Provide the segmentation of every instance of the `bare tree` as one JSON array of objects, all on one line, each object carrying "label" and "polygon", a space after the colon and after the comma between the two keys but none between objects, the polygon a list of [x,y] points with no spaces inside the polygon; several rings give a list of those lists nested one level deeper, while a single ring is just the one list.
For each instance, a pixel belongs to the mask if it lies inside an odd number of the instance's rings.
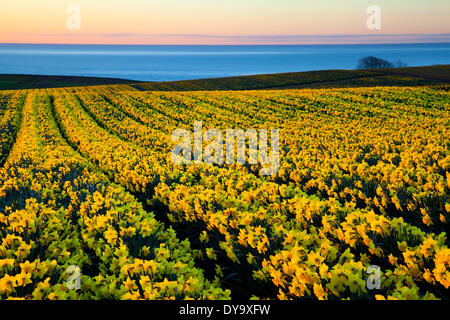
[{"label": "bare tree", "polygon": [[407,67],[407,64],[399,60],[395,62],[394,65],[396,68],[403,68]]},{"label": "bare tree", "polygon": [[374,69],[389,68],[393,68],[394,66],[392,63],[386,60],[379,58],[371,56],[369,56],[359,60],[359,62],[357,66],[357,69]]}]

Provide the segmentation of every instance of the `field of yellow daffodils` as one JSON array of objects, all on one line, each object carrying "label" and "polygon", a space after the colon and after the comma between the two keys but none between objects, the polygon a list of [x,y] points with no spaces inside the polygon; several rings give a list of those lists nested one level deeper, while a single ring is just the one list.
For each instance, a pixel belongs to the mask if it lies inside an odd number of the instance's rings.
[{"label": "field of yellow daffodils", "polygon": [[[125,85],[32,90],[0,91],[0,299],[229,299],[233,297],[253,299],[448,299],[450,283],[449,223],[450,219],[450,94],[446,87],[390,87],[264,91],[190,91],[182,92],[138,91]],[[177,128],[192,131],[194,121],[202,121],[203,129],[254,128],[280,128],[279,170],[272,176],[261,176],[258,164],[173,164],[171,154],[174,144],[170,136]]]}]

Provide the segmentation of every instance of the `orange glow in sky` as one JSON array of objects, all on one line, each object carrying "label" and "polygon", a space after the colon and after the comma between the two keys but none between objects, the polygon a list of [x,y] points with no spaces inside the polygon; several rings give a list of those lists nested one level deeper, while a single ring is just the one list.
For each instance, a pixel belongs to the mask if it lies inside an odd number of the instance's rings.
[{"label": "orange glow in sky", "polygon": [[[326,0],[314,1],[288,0],[105,0],[15,0],[2,3],[0,14],[0,43],[75,43],[98,44],[212,44],[325,43],[384,42],[422,42],[427,41],[450,42],[450,1],[446,0],[411,1],[389,0],[370,1],[360,0]],[[366,23],[368,16],[366,9],[375,2],[381,8],[381,30],[368,30]],[[80,29],[69,29],[67,22],[71,15],[66,11],[70,5],[76,5],[80,10]],[[434,34],[431,37],[422,34]]]}]

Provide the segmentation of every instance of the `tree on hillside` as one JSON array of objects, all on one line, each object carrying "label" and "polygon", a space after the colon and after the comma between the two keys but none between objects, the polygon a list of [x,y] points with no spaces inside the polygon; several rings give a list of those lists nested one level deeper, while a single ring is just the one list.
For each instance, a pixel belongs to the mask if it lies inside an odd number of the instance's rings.
[{"label": "tree on hillside", "polygon": [[374,69],[389,68],[393,68],[394,66],[392,63],[386,60],[372,56],[369,56],[364,58],[360,59],[358,64],[357,69]]}]

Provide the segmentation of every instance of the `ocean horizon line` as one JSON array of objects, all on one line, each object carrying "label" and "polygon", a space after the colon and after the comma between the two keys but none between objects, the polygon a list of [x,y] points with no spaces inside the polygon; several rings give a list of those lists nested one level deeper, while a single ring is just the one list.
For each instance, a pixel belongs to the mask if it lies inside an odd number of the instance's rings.
[{"label": "ocean horizon line", "polygon": [[134,43],[133,44],[125,43],[59,43],[55,43],[47,42],[49,43],[27,42],[0,42],[0,45],[47,45],[74,46],[168,46],[166,47],[175,46],[200,46],[204,47],[207,46],[213,47],[248,46],[253,46],[257,47],[264,46],[338,46],[361,45],[367,46],[368,45],[372,45],[376,46],[383,45],[415,45],[444,44],[450,44],[450,39],[449,41],[435,42],[403,42],[369,43],[363,43],[365,42],[357,43],[303,43],[281,44],[277,43],[257,44],[182,44],[162,44],[164,43],[156,44]]}]

